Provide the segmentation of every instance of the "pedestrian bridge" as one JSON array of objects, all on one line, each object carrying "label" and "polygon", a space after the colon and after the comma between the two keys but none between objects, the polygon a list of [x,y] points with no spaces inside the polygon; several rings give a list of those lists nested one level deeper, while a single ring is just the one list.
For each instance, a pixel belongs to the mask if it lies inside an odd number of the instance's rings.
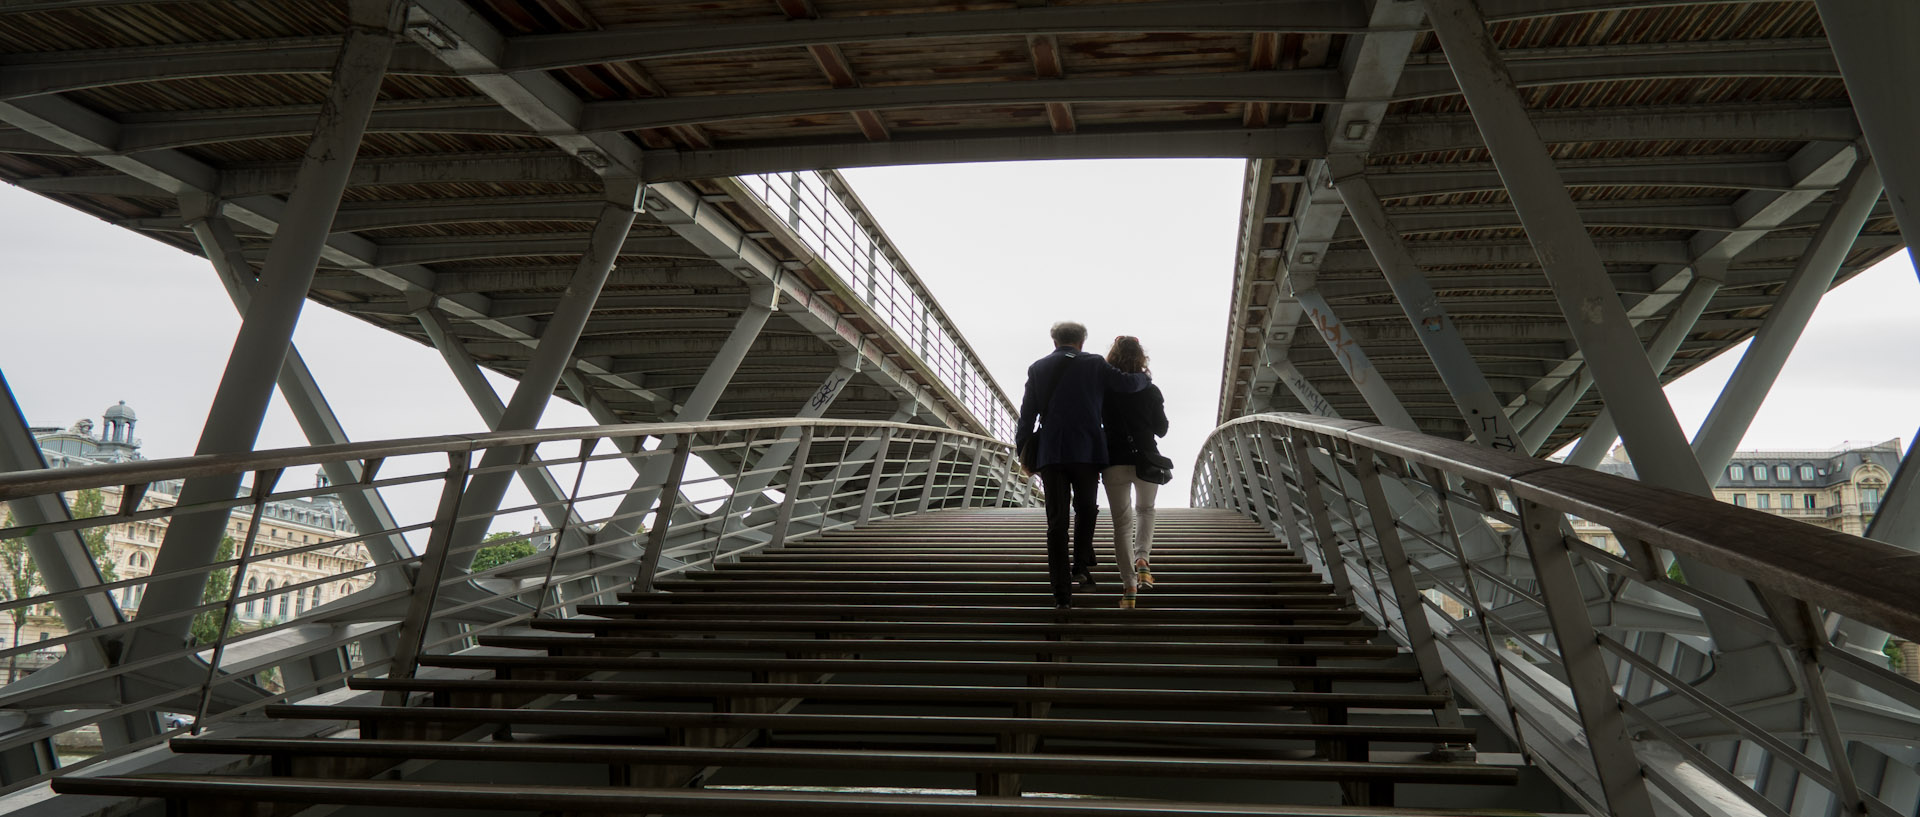
[{"label": "pedestrian bridge", "polygon": [[[1320,815],[1349,814],[1910,815],[1920,808],[1920,686],[1881,653],[1890,638],[1920,642],[1920,467],[1899,469],[1865,538],[1714,502],[1709,493],[1823,293],[1906,245],[1919,10],[1901,2],[1676,3],[1671,0],[1176,0],[930,4],[860,0],[307,0],[256,4],[37,0],[0,6],[0,178],[208,260],[245,318],[193,457],[49,470],[16,399],[0,411],[7,611],[58,629],[0,656],[61,655],[0,689],[0,809],[54,814],[438,810],[663,814]],[[835,167],[1090,157],[1229,157],[1248,161],[1216,428],[1189,471],[1191,510],[1166,510],[1157,587],[1132,611],[1101,591],[1058,613],[1042,586],[1036,489],[1006,449],[1016,409]],[[425,439],[351,441],[291,340],[301,312],[332,308],[440,352],[491,430]],[[339,501],[368,560],[351,573],[257,590],[247,574],[342,545],[261,537],[268,506],[322,496]],[[1663,383],[1750,340],[1706,426],[1686,435],[1659,390]],[[92,552],[103,529],[136,525],[160,537],[152,564],[103,575]],[[276,390],[295,411],[311,447],[255,451],[262,415]],[[532,512],[551,526],[515,537],[527,556],[477,561],[498,518]],[[601,426],[537,430],[552,399],[581,405]],[[1617,438],[1634,457],[1639,482],[1590,470]],[[118,499],[81,515],[69,499],[93,490]],[[98,755],[61,758],[76,740],[98,741]],[[502,401],[481,370],[516,381]]]}]

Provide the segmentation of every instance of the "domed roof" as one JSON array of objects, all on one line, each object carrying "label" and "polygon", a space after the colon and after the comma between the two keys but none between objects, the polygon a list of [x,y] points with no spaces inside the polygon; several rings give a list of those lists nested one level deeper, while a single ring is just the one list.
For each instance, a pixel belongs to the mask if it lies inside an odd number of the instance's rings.
[{"label": "domed roof", "polygon": [[109,419],[116,419],[137,420],[137,415],[123,400],[116,405],[108,407],[103,413],[103,417]]}]

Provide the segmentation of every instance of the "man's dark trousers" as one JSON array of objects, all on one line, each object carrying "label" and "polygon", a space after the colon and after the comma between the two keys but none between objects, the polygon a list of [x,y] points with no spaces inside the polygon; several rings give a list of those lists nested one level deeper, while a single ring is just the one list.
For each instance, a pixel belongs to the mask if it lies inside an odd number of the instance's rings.
[{"label": "man's dark trousers", "polygon": [[[1089,463],[1065,463],[1044,466],[1040,473],[1046,497],[1047,539],[1051,586],[1057,602],[1066,604],[1071,598],[1075,574],[1091,574],[1095,564],[1093,541],[1098,512],[1097,497],[1100,467]],[[1068,528],[1070,511],[1074,519],[1072,557],[1069,561]]]}]

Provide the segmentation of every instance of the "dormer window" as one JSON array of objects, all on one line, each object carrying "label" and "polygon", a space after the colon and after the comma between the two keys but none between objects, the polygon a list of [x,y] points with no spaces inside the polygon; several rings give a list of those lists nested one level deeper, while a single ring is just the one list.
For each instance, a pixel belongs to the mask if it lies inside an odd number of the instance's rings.
[{"label": "dormer window", "polygon": [[1790,481],[1792,477],[1791,467],[1786,464],[1779,464],[1774,467],[1775,479],[1783,482]]},{"label": "dormer window", "polygon": [[1745,467],[1739,464],[1729,465],[1728,474],[1730,481],[1743,481],[1745,478]]},{"label": "dormer window", "polygon": [[1756,481],[1765,481],[1767,477],[1767,467],[1763,464],[1757,464],[1752,467],[1752,478]]},{"label": "dormer window", "polygon": [[1815,475],[1813,466],[1809,464],[1803,464],[1799,466],[1799,476],[1802,481],[1810,481],[1814,479]]}]

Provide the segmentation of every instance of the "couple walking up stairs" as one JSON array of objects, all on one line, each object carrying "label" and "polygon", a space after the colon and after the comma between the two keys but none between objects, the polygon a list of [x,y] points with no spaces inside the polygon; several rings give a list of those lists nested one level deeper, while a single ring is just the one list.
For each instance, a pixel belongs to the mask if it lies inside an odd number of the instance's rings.
[{"label": "couple walking up stairs", "polygon": [[691,815],[1027,815],[1042,816],[1427,814],[1466,787],[1513,785],[1517,769],[1464,760],[1426,760],[1436,747],[1475,742],[1473,730],[1439,725],[1453,702],[1424,688],[1414,666],[1304,561],[1250,521],[1223,511],[1162,509],[1153,561],[1159,585],[1130,610],[1116,607],[1120,584],[1110,560],[1096,576],[1102,591],[1085,608],[1051,609],[1040,510],[945,510],[822,536],[672,581],[513,635],[480,636],[477,650],[425,657],[415,678],[357,678],[330,703],[268,706],[277,723],[309,726],[304,737],[202,735],[172,740],[174,753],[230,756],[229,773],[58,778],[57,791],[159,799],[175,814],[290,814],[312,804],[347,806],[346,814],[386,814],[404,810]]}]

